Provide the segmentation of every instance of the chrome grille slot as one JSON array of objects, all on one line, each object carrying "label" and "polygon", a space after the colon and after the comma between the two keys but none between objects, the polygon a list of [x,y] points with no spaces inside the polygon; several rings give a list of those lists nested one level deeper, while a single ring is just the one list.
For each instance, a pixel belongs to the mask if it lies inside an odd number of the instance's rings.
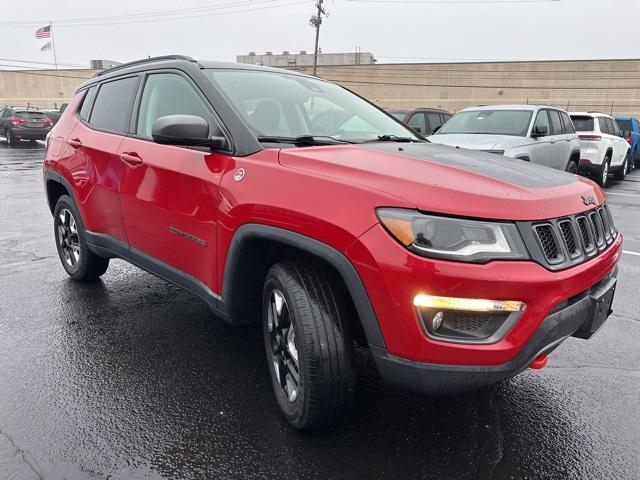
[{"label": "chrome grille slot", "polygon": [[563,257],[560,246],[558,242],[556,234],[552,225],[550,224],[544,224],[540,225],[536,225],[534,228],[536,235],[546,259],[551,264],[562,263]]},{"label": "chrome grille slot", "polygon": [[558,222],[558,225],[563,242],[567,252],[570,258],[575,258],[581,255],[581,250],[580,243],[578,238],[572,221],[567,219],[568,220],[562,220]]}]

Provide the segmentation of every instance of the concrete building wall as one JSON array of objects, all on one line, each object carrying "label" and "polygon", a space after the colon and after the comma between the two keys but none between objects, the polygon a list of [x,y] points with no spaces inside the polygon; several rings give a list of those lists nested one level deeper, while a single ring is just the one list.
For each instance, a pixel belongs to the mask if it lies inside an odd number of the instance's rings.
[{"label": "concrete building wall", "polygon": [[85,80],[95,75],[99,70],[45,70],[11,71],[0,70],[0,107],[7,105],[34,106],[38,108],[59,108],[62,103],[66,103],[73,94],[76,87]]},{"label": "concrete building wall", "polygon": [[[503,103],[546,103],[574,110],[596,110],[616,114],[633,114],[640,117],[640,60],[611,60],[606,61],[530,62],[428,64],[387,64],[318,66],[318,75],[340,83],[384,107],[430,106],[455,111],[473,105]],[[66,102],[80,82],[95,75],[95,70],[43,70],[26,72],[14,71],[0,71],[0,105],[28,103],[43,108]],[[296,66],[296,70],[310,72],[312,68]]]},{"label": "concrete building wall", "polygon": [[[607,61],[573,61],[425,64],[383,64],[352,66],[319,66],[317,72],[319,76],[338,82],[384,107],[400,107],[427,106],[446,109],[454,112],[466,107],[484,104],[511,103],[544,103],[574,110],[595,110],[616,114],[630,113],[640,117],[640,60],[611,60]],[[295,68],[300,71],[311,72],[311,68]]]},{"label": "concrete building wall", "polygon": [[[277,67],[312,66],[314,59],[313,51],[310,53],[303,51],[299,53],[284,52],[281,54],[275,54],[271,53],[263,54],[256,54],[252,52],[247,55],[240,55],[236,57],[236,62],[241,63]],[[346,53],[319,53],[318,58],[318,65],[347,65],[374,64],[376,61],[371,52],[350,52]]]}]

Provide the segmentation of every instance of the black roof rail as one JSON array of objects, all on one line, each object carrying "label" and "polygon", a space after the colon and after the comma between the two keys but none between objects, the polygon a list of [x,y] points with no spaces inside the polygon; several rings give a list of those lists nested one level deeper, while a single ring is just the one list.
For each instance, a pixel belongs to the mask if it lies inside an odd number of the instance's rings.
[{"label": "black roof rail", "polygon": [[138,60],[126,63],[109,68],[97,73],[95,77],[101,76],[111,72],[137,65],[159,61],[168,60],[182,60],[192,62],[196,62],[196,60],[191,57],[183,55],[166,55],[164,56],[151,57],[144,59]]}]

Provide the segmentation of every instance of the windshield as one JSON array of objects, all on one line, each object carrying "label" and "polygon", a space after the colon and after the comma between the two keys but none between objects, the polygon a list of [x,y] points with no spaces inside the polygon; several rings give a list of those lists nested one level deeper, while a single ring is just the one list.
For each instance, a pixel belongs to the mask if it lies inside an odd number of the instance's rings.
[{"label": "windshield", "polygon": [[631,131],[632,129],[632,124],[631,120],[621,119],[616,119],[616,121],[620,129],[624,131]]},{"label": "windshield", "polygon": [[435,135],[448,134],[486,134],[519,136],[525,136],[527,135],[532,113],[531,111],[521,110],[474,110],[470,111],[463,111],[453,116]]},{"label": "windshield", "polygon": [[590,132],[595,130],[594,125],[594,118],[589,116],[571,116],[571,119],[574,125],[576,131]]},{"label": "windshield", "polygon": [[337,140],[355,142],[375,140],[381,136],[403,137],[418,140],[411,130],[398,123],[381,111],[356,95],[337,85],[326,81],[286,73],[245,70],[228,70],[208,69],[207,73],[228,98],[239,113],[252,128],[257,136],[292,138],[309,135],[314,136],[331,137]]}]

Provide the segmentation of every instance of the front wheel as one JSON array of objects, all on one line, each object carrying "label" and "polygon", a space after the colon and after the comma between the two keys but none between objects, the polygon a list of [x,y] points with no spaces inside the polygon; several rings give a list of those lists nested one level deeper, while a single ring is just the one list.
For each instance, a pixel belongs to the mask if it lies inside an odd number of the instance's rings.
[{"label": "front wheel", "polygon": [[282,413],[292,426],[301,430],[311,430],[320,428],[344,418],[351,408],[355,391],[355,367],[352,335],[342,291],[335,286],[339,284],[331,271],[313,259],[285,261],[272,266],[265,279],[262,306],[263,330],[267,358],[275,396]]},{"label": "front wheel", "polygon": [[58,253],[63,267],[72,279],[80,281],[93,280],[105,273],[109,264],[109,260],[98,256],[88,249],[86,242],[84,229],[79,214],[69,196],[63,194],[56,204],[54,212],[54,234]]}]

